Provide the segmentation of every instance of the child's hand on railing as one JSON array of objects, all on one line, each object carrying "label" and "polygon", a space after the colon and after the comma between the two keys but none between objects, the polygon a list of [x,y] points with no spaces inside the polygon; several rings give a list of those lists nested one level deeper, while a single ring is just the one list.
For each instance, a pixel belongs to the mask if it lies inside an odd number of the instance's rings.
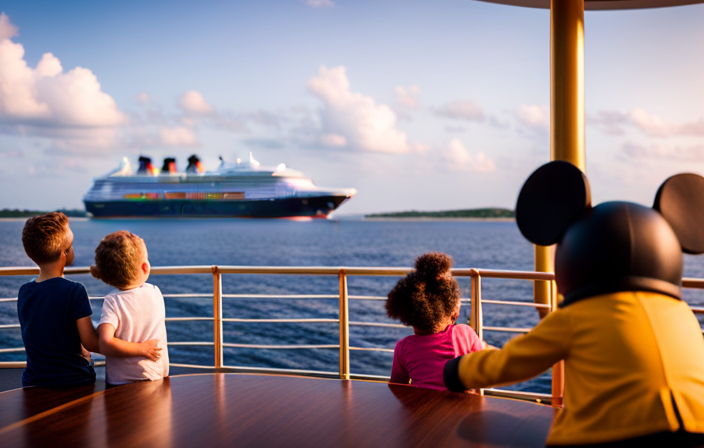
[{"label": "child's hand on railing", "polygon": [[154,362],[158,361],[160,357],[160,353],[159,353],[162,349],[158,347],[158,339],[151,339],[140,344],[142,352],[142,356],[147,358]]}]

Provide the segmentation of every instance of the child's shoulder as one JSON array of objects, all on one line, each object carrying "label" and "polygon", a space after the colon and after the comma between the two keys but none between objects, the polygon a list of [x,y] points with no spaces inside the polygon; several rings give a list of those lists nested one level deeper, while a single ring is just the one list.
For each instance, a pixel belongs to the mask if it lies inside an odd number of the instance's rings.
[{"label": "child's shoulder", "polygon": [[39,290],[46,289],[55,292],[62,292],[78,290],[85,290],[85,287],[82,283],[67,279],[63,277],[54,277],[40,282],[36,282],[36,278],[24,284],[20,287],[20,291]]}]

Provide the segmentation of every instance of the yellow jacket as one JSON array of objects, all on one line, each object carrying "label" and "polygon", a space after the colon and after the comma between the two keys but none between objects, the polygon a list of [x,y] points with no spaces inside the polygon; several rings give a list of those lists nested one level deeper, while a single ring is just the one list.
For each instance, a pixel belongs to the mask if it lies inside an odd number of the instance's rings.
[{"label": "yellow jacket", "polygon": [[560,360],[565,359],[565,390],[564,409],[557,410],[546,444],[582,444],[608,442],[669,430],[674,432],[680,428],[673,405],[674,399],[686,432],[704,433],[704,340],[699,323],[686,303],[660,294],[645,292],[620,292],[581,300],[547,316],[530,332],[510,341],[500,350],[487,350],[464,355],[459,364],[459,377],[466,388],[487,387],[513,383],[536,376]]}]

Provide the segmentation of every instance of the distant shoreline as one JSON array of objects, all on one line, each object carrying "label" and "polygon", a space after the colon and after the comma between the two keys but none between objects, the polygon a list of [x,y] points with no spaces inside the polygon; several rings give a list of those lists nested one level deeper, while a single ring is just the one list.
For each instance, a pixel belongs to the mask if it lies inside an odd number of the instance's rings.
[{"label": "distant shoreline", "polygon": [[463,218],[445,217],[364,217],[362,221],[378,221],[401,222],[514,222],[516,218],[471,218],[467,217]]}]

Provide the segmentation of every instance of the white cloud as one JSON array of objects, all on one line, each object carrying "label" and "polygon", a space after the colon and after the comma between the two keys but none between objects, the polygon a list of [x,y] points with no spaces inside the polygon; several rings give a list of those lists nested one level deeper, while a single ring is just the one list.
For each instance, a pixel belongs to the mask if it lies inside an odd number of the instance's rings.
[{"label": "white cloud", "polygon": [[625,134],[624,126],[630,125],[641,131],[644,134],[651,137],[662,137],[687,136],[704,137],[704,117],[694,121],[682,123],[676,123],[667,121],[656,115],[650,113],[640,108],[635,108],[628,112],[622,112],[610,110],[600,111],[594,116],[588,117],[588,122],[597,125],[606,135],[621,135]]},{"label": "white cloud", "polygon": [[544,105],[540,106],[536,105],[521,105],[516,113],[516,117],[521,124],[536,131],[547,132],[550,126],[550,111],[548,107]]},{"label": "white cloud", "polygon": [[347,139],[343,136],[336,134],[325,134],[320,137],[320,141],[324,146],[331,147],[343,147],[347,145]]},{"label": "white cloud", "polygon": [[676,135],[683,135],[704,136],[704,118],[701,118],[697,121],[686,123],[674,123],[668,122],[657,116],[650,114],[641,108],[635,108],[628,115],[633,125],[647,135],[665,137]]},{"label": "white cloud", "polygon": [[622,149],[624,154],[630,157],[638,159],[662,159],[671,161],[704,163],[704,145],[683,146],[677,145],[649,144],[639,144],[628,142],[623,145]]},{"label": "white cloud", "polygon": [[444,154],[447,159],[450,163],[450,167],[454,170],[461,171],[490,172],[495,170],[495,163],[482,152],[480,152],[474,157],[459,139],[453,139],[449,144],[448,148]]},{"label": "white cloud", "polygon": [[9,18],[3,11],[0,15],[0,40],[6,40],[18,35],[18,28],[10,22]]},{"label": "white cloud", "polygon": [[214,111],[213,107],[205,101],[204,97],[197,91],[192,90],[183,93],[179,99],[178,104],[181,109],[188,114],[197,115],[208,115],[213,113]]},{"label": "white cloud", "polygon": [[397,97],[397,102],[401,107],[409,109],[417,109],[419,106],[419,101],[414,97],[420,94],[420,88],[416,85],[412,85],[407,89],[402,86],[397,86],[395,90]]},{"label": "white cloud", "polygon": [[151,99],[149,95],[148,94],[144,92],[140,92],[135,98],[138,103],[140,103],[144,104],[149,103]]},{"label": "white cloud", "polygon": [[17,29],[5,14],[0,14],[0,124],[0,132],[13,133],[21,132],[25,135],[50,138],[55,148],[67,147],[74,143],[80,146],[75,150],[90,150],[106,147],[106,139],[114,141],[116,128],[127,122],[127,118],[118,108],[112,97],[102,91],[99,82],[91,70],[79,66],[65,73],[59,59],[50,53],[45,53],[34,69],[29,67],[24,57],[25,52],[22,44],[11,42],[10,37],[16,35]]},{"label": "white cloud", "polygon": [[396,129],[397,116],[388,105],[378,104],[371,98],[350,91],[350,84],[343,66],[329,69],[322,65],[317,76],[310,79],[307,86],[309,91],[323,102],[323,107],[320,112],[320,117],[322,128],[321,135],[335,135],[345,139],[346,147],[354,150],[393,153],[407,153],[411,149],[406,134]]},{"label": "white cloud", "polygon": [[454,101],[434,110],[436,114],[442,116],[449,118],[468,121],[482,121],[485,119],[485,115],[481,107],[472,101]]},{"label": "white cloud", "polygon": [[329,0],[306,0],[306,3],[310,6],[314,8],[328,7],[332,7],[335,5],[333,1]]},{"label": "white cloud", "polygon": [[164,127],[159,130],[160,143],[158,141],[159,146],[176,147],[187,147],[200,146],[192,130],[192,129],[182,126],[172,128]]}]

